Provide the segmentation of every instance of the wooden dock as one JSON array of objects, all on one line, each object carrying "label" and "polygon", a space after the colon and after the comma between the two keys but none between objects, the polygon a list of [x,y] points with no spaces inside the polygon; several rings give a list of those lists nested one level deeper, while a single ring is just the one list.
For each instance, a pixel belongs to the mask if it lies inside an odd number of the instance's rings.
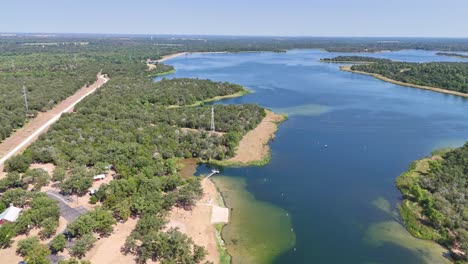
[{"label": "wooden dock", "polygon": [[220,170],[213,169],[211,173],[205,177],[208,179],[213,176],[213,175],[221,173],[218,171]]}]

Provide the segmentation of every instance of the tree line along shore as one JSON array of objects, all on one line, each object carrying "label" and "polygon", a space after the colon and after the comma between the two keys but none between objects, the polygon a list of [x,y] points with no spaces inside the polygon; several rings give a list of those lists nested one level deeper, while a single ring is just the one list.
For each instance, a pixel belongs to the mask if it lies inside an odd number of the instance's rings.
[{"label": "tree line along shore", "polygon": [[[166,228],[169,213],[172,209],[191,210],[204,193],[199,179],[191,177],[187,179],[180,177],[178,163],[179,159],[194,158],[207,161],[227,159],[234,156],[237,148],[244,135],[262,123],[267,115],[265,109],[256,105],[214,105],[216,128],[214,133],[209,131],[211,106],[204,106],[204,102],[226,97],[243,95],[248,91],[241,86],[230,83],[196,79],[175,79],[152,82],[148,77],[150,72],[143,60],[148,54],[127,56],[118,52],[104,55],[105,59],[100,59],[101,71],[111,79],[104,86],[78,104],[72,113],[65,114],[43,135],[22,153],[8,160],[5,164],[6,177],[0,180],[0,208],[4,209],[12,204],[23,210],[16,222],[4,224],[0,230],[1,247],[7,249],[13,245],[17,254],[30,262],[34,259],[47,263],[49,254],[63,256],[65,251],[70,258],[61,263],[75,263],[74,258],[84,258],[100,238],[111,237],[118,223],[137,219],[137,223],[121,247],[122,253],[130,255],[139,263],[150,261],[196,263],[202,263],[207,255],[206,249],[195,244],[191,238],[176,229]],[[60,210],[55,201],[45,194],[46,190],[55,190],[63,195],[85,199],[91,210],[68,223],[66,229],[60,230]],[[90,197],[89,192],[93,184],[93,177],[110,171],[112,175],[112,181],[101,184]],[[50,172],[40,168],[34,168],[33,164],[50,164],[54,169]],[[30,234],[30,238],[18,240],[13,237]],[[63,243],[65,238],[74,242],[72,246]],[[266,144],[270,137],[260,143]]]},{"label": "tree line along shore", "polygon": [[[435,151],[431,157],[413,162],[407,171],[397,178],[396,185],[403,195],[403,201],[399,209],[402,219],[410,233],[417,238],[432,240],[448,248],[453,260],[458,263],[466,263],[468,252],[468,215],[465,197],[468,192],[467,178],[468,154],[468,143],[459,148]],[[465,81],[468,77],[468,63],[447,63],[443,62],[419,63],[394,62],[390,60],[359,56],[341,56],[333,58],[322,59],[323,62],[352,63],[352,66],[340,66],[341,70],[370,75],[382,80],[396,84],[460,96],[468,98],[468,85]]]},{"label": "tree line along shore", "polygon": [[[72,113],[62,115],[59,121],[21,154],[6,162],[6,177],[0,180],[0,208],[4,209],[12,204],[24,210],[17,222],[4,224],[0,230],[0,246],[6,250],[13,245],[17,254],[30,262],[47,263],[49,254],[68,254],[63,263],[78,263],[74,258],[84,258],[99,238],[111,237],[118,222],[137,221],[120,250],[140,263],[148,261],[198,263],[204,262],[207,251],[178,230],[165,228],[170,209],[191,210],[203,194],[200,181],[195,178],[185,179],[179,176],[178,160],[186,158],[195,158],[210,161],[236,159],[236,149],[248,133],[259,126],[268,115],[264,108],[254,105],[215,105],[216,133],[209,133],[210,107],[202,105],[206,101],[245,93],[243,87],[233,84],[193,79],[174,79],[153,83],[148,76],[173,72],[172,66],[161,63],[150,68],[146,62],[160,59],[165,55],[188,51],[192,52],[201,51],[281,51],[292,48],[326,48],[330,51],[353,51],[372,52],[382,50],[395,50],[421,44],[417,41],[378,45],[367,42],[366,48],[360,43],[301,38],[279,42],[269,39],[211,39],[201,45],[199,41],[166,39],[151,40],[136,38],[121,39],[107,38],[90,39],[87,45],[76,45],[76,37],[68,37],[56,45],[36,45],[37,39],[24,37],[19,42],[17,38],[3,38],[0,42],[0,77],[6,82],[0,82],[0,92],[12,92],[0,99],[2,104],[8,106],[0,114],[2,141],[40,112],[50,109],[85,84],[90,84],[99,71],[110,77],[110,82],[78,104]],[[42,191],[53,189],[66,195],[86,198],[92,209],[61,229],[60,210],[55,201]],[[102,184],[90,197],[88,192],[93,183],[93,176],[110,172],[113,176],[112,181]],[[276,128],[275,124],[261,140],[256,140],[265,146]],[[33,168],[33,164],[52,164],[54,171]],[[26,110],[20,88],[24,84],[29,105]],[[433,42],[420,45],[426,49],[439,48],[441,44]],[[463,43],[455,41],[449,45],[468,50]],[[11,239],[18,236],[32,235],[25,239]],[[74,242],[72,246],[65,242],[69,239]],[[51,83],[49,88],[43,83]]]},{"label": "tree line along shore", "polygon": [[360,56],[340,56],[333,58],[327,58],[320,60],[324,62],[349,63],[354,65],[348,66],[341,66],[342,70],[363,74],[367,74],[382,80],[400,85],[428,90],[460,96],[468,97],[468,62],[436,62],[422,63],[398,62],[384,59]]}]

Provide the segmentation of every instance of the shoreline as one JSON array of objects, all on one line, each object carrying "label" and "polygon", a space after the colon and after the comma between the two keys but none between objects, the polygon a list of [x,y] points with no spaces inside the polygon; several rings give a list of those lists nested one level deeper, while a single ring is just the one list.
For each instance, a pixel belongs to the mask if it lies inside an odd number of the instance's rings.
[{"label": "shoreline", "polygon": [[[205,260],[217,263],[230,264],[231,257],[227,252],[224,241],[221,235],[222,228],[225,224],[225,222],[218,220],[219,216],[217,208],[225,208],[224,201],[221,193],[215,183],[210,179],[204,177],[200,180],[203,191],[203,197],[197,201],[196,205],[190,210],[186,211],[180,208],[174,208],[169,212],[167,228],[178,228],[180,232],[184,233],[194,241],[197,245],[205,247],[207,251],[207,255]],[[195,169],[198,164],[191,164]]]},{"label": "shoreline", "polygon": [[284,115],[275,113],[270,110],[266,110],[266,115],[257,127],[245,134],[241,140],[237,149],[235,156],[226,160],[216,161],[209,161],[210,164],[221,166],[262,166],[268,164],[271,157],[271,153],[269,145],[270,141],[274,139],[280,123],[284,122],[288,118]]},{"label": "shoreline", "polygon": [[447,90],[442,88],[433,87],[407,83],[391,79],[382,75],[374,73],[370,73],[361,71],[352,70],[351,67],[353,66],[340,66],[340,70],[348,72],[362,74],[372,76],[380,80],[402,86],[421,89],[426,90],[432,91],[445,94],[453,95],[468,98],[468,94],[454,91]]},{"label": "shoreline", "polygon": [[[192,238],[196,244],[204,246],[208,252],[206,260],[211,261],[215,263],[228,264],[232,262],[232,254],[228,251],[225,239],[222,234],[224,226],[225,228],[227,223],[213,223],[208,220],[211,211],[207,211],[209,203],[222,207],[226,207],[225,199],[222,192],[213,179],[201,179],[204,194],[191,211],[172,210],[169,219],[168,227],[179,227],[181,232]],[[237,149],[234,157],[227,160],[217,161],[201,161],[199,162],[213,164],[221,166],[248,166],[252,165],[261,166],[269,163],[271,156],[269,142],[275,137],[279,124],[283,122],[287,119],[286,115],[277,114],[271,111],[266,109],[266,115],[257,127],[247,133],[241,140]],[[220,96],[197,102],[187,107],[189,107],[230,98],[234,98],[243,96],[252,92],[252,91],[244,87],[245,90],[230,95]],[[197,53],[199,54],[228,53],[226,52],[183,52],[164,56],[156,62],[162,62],[185,55]],[[196,170],[198,164],[189,162],[184,169],[188,173]],[[170,106],[168,108],[186,107],[188,106]]]},{"label": "shoreline", "polygon": [[[148,74],[148,77],[151,78],[157,77],[165,75],[177,73],[176,72],[175,68],[174,70],[167,71],[165,72],[150,74]],[[154,64],[149,64],[152,65]]]},{"label": "shoreline", "polygon": [[[465,258],[465,254],[455,242],[450,244],[445,244],[439,241],[444,241],[444,227],[434,227],[425,221],[429,216],[422,214],[423,207],[420,201],[414,200],[414,195],[410,192],[415,186],[419,186],[417,182],[431,171],[431,162],[436,161],[442,161],[445,154],[454,150],[453,148],[436,149],[428,156],[416,160],[411,163],[410,167],[396,178],[396,186],[403,197],[399,206],[399,213],[403,222],[402,224],[411,236],[415,238],[431,242],[438,245],[448,252],[449,256],[448,260],[454,263],[458,256],[461,259]],[[453,232],[453,230],[449,228],[449,232]]]},{"label": "shoreline", "polygon": [[[218,52],[182,52],[166,55],[163,56],[159,59],[153,61],[160,63],[160,62],[164,62],[171,59],[185,55],[196,54],[220,54],[229,53],[226,51],[220,51]],[[153,60],[150,60],[146,62],[150,62]]]},{"label": "shoreline", "polygon": [[212,102],[219,101],[226,99],[241,97],[248,94],[253,93],[250,90],[244,87],[243,86],[244,90],[242,91],[240,91],[236,93],[222,96],[218,96],[201,101],[198,101],[190,105],[181,105],[183,106],[177,105],[171,105],[166,108],[170,109],[172,108],[189,107],[193,107],[198,106],[203,104]]},{"label": "shoreline", "polygon": [[[215,263],[228,264],[232,262],[232,256],[227,247],[225,239],[222,234],[223,230],[229,223],[214,223],[207,220],[211,212],[206,210],[209,205],[215,205],[221,207],[226,207],[225,197],[219,186],[211,179],[201,178],[204,195],[191,211],[172,210],[168,219],[170,220],[168,226],[173,227],[179,227],[179,229],[194,240],[197,244],[205,247],[208,251],[207,260],[212,261]],[[266,115],[257,127],[247,133],[242,139],[236,151],[236,155],[232,158],[228,160],[212,162],[207,162],[222,166],[233,166],[266,165],[270,160],[271,155],[269,146],[269,142],[274,138],[280,123],[286,120],[286,116],[266,110]],[[193,173],[196,169],[198,163],[186,161],[183,169]]]}]

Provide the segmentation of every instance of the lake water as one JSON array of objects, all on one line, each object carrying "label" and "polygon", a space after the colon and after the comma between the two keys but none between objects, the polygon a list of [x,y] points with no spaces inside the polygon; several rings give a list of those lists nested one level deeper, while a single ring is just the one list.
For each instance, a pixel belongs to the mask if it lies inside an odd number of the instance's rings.
[{"label": "lake water", "polygon": [[[265,238],[265,252],[271,250],[269,257],[259,258],[257,262],[293,263],[444,263],[443,250],[433,243],[412,238],[397,221],[396,207],[402,198],[395,186],[395,180],[412,161],[428,155],[437,148],[462,145],[468,138],[468,99],[391,84],[367,76],[340,71],[337,64],[320,63],[317,59],[351,53],[328,53],[317,50],[293,50],[282,53],[194,54],[173,59],[167,62],[177,68],[177,73],[166,77],[208,78],[213,80],[234,82],[249,88],[255,92],[243,97],[217,102],[231,104],[256,103],[279,112],[289,113],[289,119],[281,125],[275,140],[271,143],[272,161],[265,167],[222,168],[222,174],[250,193],[250,203],[268,204],[271,208],[265,211],[245,210],[250,213],[242,217],[246,230],[258,229],[259,221],[249,221],[263,215],[263,222],[277,222],[265,224],[272,230],[261,231],[255,243],[262,243],[261,239]],[[404,61],[464,61],[456,58],[436,56],[436,52],[405,50],[405,51],[370,54],[372,56]],[[233,228],[241,237],[255,236],[255,232],[243,232],[240,226],[229,229],[229,224],[222,235],[233,248],[240,240],[232,238]],[[276,243],[271,249],[268,242],[283,238],[289,243]],[[240,253],[233,249],[234,262],[242,263]],[[197,173],[204,173],[209,169],[205,166],[200,166]],[[257,249],[242,254],[260,254]],[[288,217],[268,217],[269,213]],[[247,227],[251,223],[258,226]]]}]

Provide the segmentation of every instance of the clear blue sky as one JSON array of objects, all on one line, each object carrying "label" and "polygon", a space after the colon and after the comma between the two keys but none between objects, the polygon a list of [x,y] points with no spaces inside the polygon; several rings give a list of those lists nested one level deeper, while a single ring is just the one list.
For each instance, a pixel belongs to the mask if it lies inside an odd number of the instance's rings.
[{"label": "clear blue sky", "polygon": [[116,33],[149,34],[192,34],[215,35],[265,35],[298,36],[371,36],[434,37],[468,37],[468,0],[285,0],[108,0],[6,0],[1,2],[0,32],[43,32],[66,33]]}]

